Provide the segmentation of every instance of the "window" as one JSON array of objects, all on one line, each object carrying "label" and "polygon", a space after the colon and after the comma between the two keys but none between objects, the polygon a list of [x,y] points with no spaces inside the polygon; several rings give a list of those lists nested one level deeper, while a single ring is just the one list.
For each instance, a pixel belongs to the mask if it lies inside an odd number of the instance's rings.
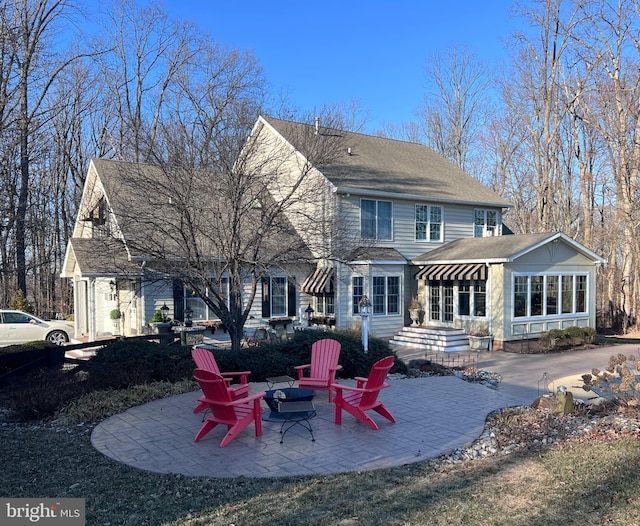
[{"label": "window", "polygon": [[499,220],[499,216],[497,211],[493,210],[476,209],[474,213],[474,237],[485,237],[498,235],[500,234],[498,226]]},{"label": "window", "polygon": [[439,282],[432,281],[430,284],[430,320],[440,320],[440,289]]},{"label": "window", "polygon": [[520,317],[527,316],[528,280],[528,276],[515,276],[514,281],[514,317]]},{"label": "window", "polygon": [[4,319],[4,323],[12,323],[29,324],[33,319],[32,317],[26,314],[21,313],[17,312],[5,312],[2,316]]},{"label": "window", "polygon": [[531,288],[531,292],[530,299],[531,297],[530,314],[532,316],[539,316],[543,314],[544,281],[544,276],[532,276],[530,283]]},{"label": "window", "polygon": [[353,277],[352,282],[352,313],[355,315],[359,314],[359,302],[363,295],[364,296],[364,277]]},{"label": "window", "polygon": [[388,201],[381,201],[361,199],[361,236],[363,239],[392,240],[392,203]]},{"label": "window", "polygon": [[286,316],[287,314],[287,277],[271,277],[271,317]]},{"label": "window", "polygon": [[558,314],[558,291],[559,281],[558,276],[547,276],[546,293],[546,309],[547,315],[553,315]]},{"label": "window", "polygon": [[400,278],[391,276],[387,277],[382,276],[378,277],[372,277],[372,311],[374,315],[399,314],[400,310]]},{"label": "window", "polygon": [[481,317],[486,317],[486,281],[482,281],[476,281],[474,284],[474,293],[473,297],[474,307],[474,316]]},{"label": "window", "polygon": [[514,276],[513,299],[514,317],[520,317],[555,316],[587,312],[587,290],[588,274],[578,275],[518,275]]},{"label": "window", "polygon": [[438,206],[424,205],[415,205],[415,237],[416,241],[442,241],[442,207]]},{"label": "window", "polygon": [[573,276],[562,276],[562,314],[573,312]]},{"label": "window", "polygon": [[[217,319],[217,317],[204,302],[204,300],[191,289],[186,286],[184,290],[185,304],[185,310],[191,309],[192,313],[192,319],[197,320],[202,320]],[[216,287],[221,298],[228,304],[229,298],[229,281],[227,277],[224,277]],[[210,296],[209,292],[207,290],[207,296]]]},{"label": "window", "polygon": [[296,316],[296,307],[297,303],[296,288],[294,284],[290,282],[286,276],[266,276],[262,278],[262,312],[261,314],[263,318],[292,316]]},{"label": "window", "polygon": [[576,296],[575,294],[576,302],[576,312],[587,312],[586,303],[587,277],[588,276],[582,275],[577,275],[576,278]]},{"label": "window", "polygon": [[335,314],[334,298],[334,294],[323,293],[315,296],[315,308],[316,314],[329,316]]},{"label": "window", "polygon": [[457,283],[457,310],[459,316],[467,316],[486,317],[486,281],[476,281],[464,280]]},{"label": "window", "polygon": [[461,281],[458,285],[458,314],[461,316],[469,316],[471,312],[471,285],[469,281]]}]

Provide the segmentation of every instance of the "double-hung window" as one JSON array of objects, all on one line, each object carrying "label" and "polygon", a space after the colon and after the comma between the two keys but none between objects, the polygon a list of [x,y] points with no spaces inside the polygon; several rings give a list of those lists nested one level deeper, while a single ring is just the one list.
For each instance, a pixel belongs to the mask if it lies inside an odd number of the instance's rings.
[{"label": "double-hung window", "polygon": [[396,276],[374,276],[372,279],[372,306],[374,315],[380,315],[399,314],[400,310],[400,278]]},{"label": "double-hung window", "polygon": [[415,237],[416,241],[426,241],[435,242],[442,241],[442,207],[438,206],[416,204],[415,209]]},{"label": "double-hung window", "polygon": [[474,212],[474,237],[485,237],[499,235],[499,213],[495,210],[476,209]]},{"label": "double-hung window", "polygon": [[271,317],[286,316],[287,314],[287,277],[271,277]]},{"label": "double-hung window", "polygon": [[359,303],[361,299],[364,295],[364,278],[360,276],[352,277],[352,314],[356,315],[360,313],[359,307]]},{"label": "double-hung window", "polygon": [[360,204],[361,210],[361,238],[365,239],[388,240],[392,240],[392,203],[389,201],[382,201],[362,199]]},{"label": "double-hung window", "polygon": [[[202,320],[217,319],[217,317],[206,304],[204,300],[188,287],[185,287],[184,291],[185,299],[185,310],[192,310],[192,318],[195,320]],[[229,299],[229,281],[228,277],[223,277],[216,285],[215,290],[220,299],[228,305]],[[206,290],[207,297],[214,297],[210,290]]]}]

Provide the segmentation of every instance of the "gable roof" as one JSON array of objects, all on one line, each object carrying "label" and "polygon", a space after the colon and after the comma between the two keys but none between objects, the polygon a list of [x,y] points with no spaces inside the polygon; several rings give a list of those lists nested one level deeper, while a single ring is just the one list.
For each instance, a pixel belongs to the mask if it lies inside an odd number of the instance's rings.
[{"label": "gable roof", "polygon": [[[334,161],[321,168],[321,172],[333,186],[336,192],[360,195],[381,196],[465,204],[472,204],[505,208],[513,205],[504,199],[426,145],[344,131],[319,128],[319,134],[337,134],[342,136],[345,152]],[[301,146],[297,138],[314,131],[312,125],[261,116],[258,120],[265,123],[297,149]]]},{"label": "gable roof", "polygon": [[[75,264],[82,275],[141,274],[140,264],[144,261],[150,262],[145,268],[163,272],[169,272],[171,265],[179,265],[185,256],[197,254],[200,262],[221,261],[225,259],[225,233],[237,227],[249,262],[255,255],[256,237],[260,237],[261,254],[275,265],[310,260],[314,257],[283,214],[273,221],[273,231],[266,237],[254,227],[261,219],[262,207],[248,207],[235,216],[231,214],[225,192],[225,181],[221,174],[211,171],[92,158],[89,172],[93,179],[85,187],[73,237],[68,242],[62,277],[72,276]],[[107,201],[105,212],[114,223],[109,233],[112,237],[85,238],[79,225],[93,217],[95,207],[103,200]]]},{"label": "gable roof", "polygon": [[530,234],[458,239],[413,259],[413,264],[420,265],[481,262],[490,263],[503,263],[512,262],[526,254],[548,243],[561,240],[571,246],[578,252],[596,263],[605,263],[604,259],[563,233],[541,233],[539,234]]},{"label": "gable roof", "polygon": [[81,274],[86,277],[90,277],[127,274],[128,275],[139,275],[143,272],[140,263],[130,262],[126,248],[121,241],[113,239],[71,238],[68,243],[64,266],[61,275],[63,277],[72,277],[74,273],[73,264],[77,265]]}]

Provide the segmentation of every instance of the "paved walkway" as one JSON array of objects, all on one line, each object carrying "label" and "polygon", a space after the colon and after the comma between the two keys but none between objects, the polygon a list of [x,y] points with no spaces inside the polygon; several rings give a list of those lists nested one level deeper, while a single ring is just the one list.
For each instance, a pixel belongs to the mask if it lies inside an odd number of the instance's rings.
[{"label": "paved walkway", "polygon": [[[391,387],[382,391],[380,397],[398,421],[393,424],[373,413],[380,430],[374,431],[344,412],[342,426],[334,425],[334,404],[328,404],[326,392],[318,391],[314,400],[318,415],[311,420],[315,443],[306,429],[296,426],[285,434],[284,443],[280,444],[280,422],[263,421],[263,436],[255,438],[253,424],[223,449],[218,446],[227,429],[217,427],[196,444],[193,440],[202,423],[202,414],[193,414],[199,392],[189,393],[148,403],[107,419],[94,429],[91,442],[102,453],[125,464],[153,472],[215,477],[281,477],[371,470],[424,461],[472,443],[482,433],[487,414],[494,410],[510,406],[529,404],[546,388],[538,384],[546,372],[552,380],[589,371],[594,367],[604,368],[613,353],[639,354],[637,345],[622,345],[579,352],[527,355],[498,352],[483,352],[478,355],[478,368],[501,374],[503,379],[498,390],[466,382],[455,377],[431,377],[412,379],[390,379]],[[397,354],[406,362],[425,356],[411,349],[396,349]],[[265,384],[252,384],[252,392],[266,390]],[[265,416],[270,413],[263,401]]]}]

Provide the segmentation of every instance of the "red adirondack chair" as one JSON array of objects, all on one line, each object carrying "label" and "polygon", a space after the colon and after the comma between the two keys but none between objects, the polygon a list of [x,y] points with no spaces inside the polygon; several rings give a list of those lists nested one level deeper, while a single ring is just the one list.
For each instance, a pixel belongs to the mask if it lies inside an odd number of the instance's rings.
[{"label": "red adirondack chair", "polygon": [[[298,371],[299,387],[324,390],[328,390],[328,401],[332,402],[332,391],[330,387],[335,381],[336,372],[343,368],[338,363],[341,348],[341,344],[337,340],[329,339],[322,339],[313,343],[311,351],[311,363],[293,367]],[[309,374],[305,376],[305,369],[309,369]]]},{"label": "red adirondack chair", "polygon": [[[224,379],[233,399],[246,397],[251,389],[248,383],[247,378],[251,371],[228,372],[222,373],[219,369],[213,353],[206,348],[195,346],[192,351],[192,357],[198,369],[209,371],[221,375]],[[204,401],[204,397],[199,398],[199,404],[194,410],[195,414],[205,409],[207,405]],[[232,377],[239,377],[240,384],[231,384]]]},{"label": "red adirondack chair", "polygon": [[242,398],[232,399],[231,394],[228,389],[225,380],[221,375],[208,371],[197,369],[194,372],[194,376],[204,393],[204,401],[207,407],[211,409],[211,413],[205,420],[194,441],[198,441],[219,424],[227,425],[228,430],[221,442],[219,447],[224,447],[252,422],[254,422],[256,438],[262,435],[262,425],[260,400],[265,395],[264,391]]},{"label": "red adirondack chair", "polygon": [[369,410],[373,410],[394,423],[395,419],[382,402],[378,400],[379,391],[391,385],[384,381],[394,362],[394,356],[388,356],[373,364],[368,378],[356,377],[357,386],[354,387],[333,383],[331,387],[336,390],[335,405],[335,424],[341,425],[343,409],[375,430],[379,429],[374,420],[365,413]]}]

